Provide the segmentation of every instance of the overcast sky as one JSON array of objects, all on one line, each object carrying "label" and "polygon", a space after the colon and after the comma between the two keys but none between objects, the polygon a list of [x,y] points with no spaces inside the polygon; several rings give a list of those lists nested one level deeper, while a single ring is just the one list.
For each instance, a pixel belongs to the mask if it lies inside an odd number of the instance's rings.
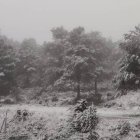
[{"label": "overcast sky", "polygon": [[115,41],[121,39],[123,34],[134,28],[134,26],[140,24],[140,0],[0,0],[0,28],[2,33],[15,40],[21,41],[25,38],[29,38],[31,37],[36,39],[40,44],[44,41],[50,41],[51,37],[50,29],[54,27],[60,26],[64,26],[65,28],[69,30],[75,27],[79,26],[83,26],[88,31],[101,31],[104,36],[112,38]]}]

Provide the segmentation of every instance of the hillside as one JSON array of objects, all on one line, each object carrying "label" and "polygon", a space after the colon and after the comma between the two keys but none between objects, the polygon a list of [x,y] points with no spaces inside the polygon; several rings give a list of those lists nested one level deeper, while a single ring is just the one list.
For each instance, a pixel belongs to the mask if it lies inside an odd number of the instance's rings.
[{"label": "hillside", "polygon": [[109,107],[109,105],[116,108],[120,109],[124,109],[126,110],[131,109],[135,110],[140,109],[140,92],[139,90],[137,91],[130,91],[126,94],[128,95],[124,95],[117,98],[106,103],[105,102],[106,107],[108,105]]}]

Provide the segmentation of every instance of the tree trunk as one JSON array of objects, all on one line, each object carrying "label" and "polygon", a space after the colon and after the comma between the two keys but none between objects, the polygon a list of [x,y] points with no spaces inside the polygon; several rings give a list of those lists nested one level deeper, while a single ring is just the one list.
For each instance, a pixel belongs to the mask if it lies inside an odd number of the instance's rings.
[{"label": "tree trunk", "polygon": [[29,73],[26,74],[25,85],[24,86],[26,87],[30,87],[30,77],[29,79],[30,75]]},{"label": "tree trunk", "polygon": [[81,96],[80,91],[80,82],[78,82],[77,85],[77,94],[76,99],[79,100]]}]

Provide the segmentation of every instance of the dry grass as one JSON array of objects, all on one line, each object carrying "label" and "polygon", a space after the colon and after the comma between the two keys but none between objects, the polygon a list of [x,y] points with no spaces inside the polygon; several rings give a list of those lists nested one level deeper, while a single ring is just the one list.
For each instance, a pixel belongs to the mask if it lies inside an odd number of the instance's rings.
[{"label": "dry grass", "polygon": [[[57,134],[57,136],[61,135],[67,135],[67,121],[69,117],[69,112],[68,107],[49,107],[38,105],[7,105],[0,107],[0,127],[1,125],[5,115],[6,110],[10,110],[8,111],[7,132],[8,136],[16,135],[14,136],[23,135],[29,135],[32,140],[43,140],[43,136],[47,135],[48,138],[53,138],[49,140],[55,140],[54,138]],[[128,140],[128,139],[132,140],[137,140],[136,135],[140,134],[140,126],[136,127],[139,123],[140,121],[138,107],[137,109],[119,110],[116,108],[99,108],[97,109],[97,113],[99,116],[100,120],[98,126],[96,130],[100,136],[101,137],[111,137],[111,135],[117,135],[119,131],[117,128],[119,124],[122,124],[122,121],[129,121],[131,125],[131,129],[130,133],[126,136],[122,137],[121,140]],[[24,121],[18,122],[13,119],[15,114],[18,109],[22,110],[27,109],[30,114],[27,121]],[[76,140],[86,137],[86,134],[84,134],[74,133],[69,136],[69,138],[63,140]],[[118,98],[116,102],[123,103],[123,98],[125,101],[125,98],[121,96],[120,101]],[[133,99],[139,101],[137,96]],[[1,134],[0,140],[4,140]],[[126,95],[130,97],[129,98],[134,95]],[[57,137],[57,140],[61,140],[63,139],[60,139]],[[132,98],[127,101],[132,101]]]},{"label": "dry grass", "polygon": [[[38,139],[41,135],[47,135],[48,137],[52,137],[53,135],[53,134],[57,133],[60,124],[61,125],[66,121],[68,112],[67,109],[68,108],[58,107],[48,107],[38,106],[20,105],[14,105],[10,106],[5,106],[0,108],[0,127],[2,124],[2,122],[4,118],[6,110],[10,110],[8,112],[7,119],[8,117],[7,126],[7,132],[8,136],[15,135],[31,135],[29,136],[34,137],[34,140]],[[22,110],[26,109],[31,114],[28,118],[28,120],[23,122],[23,121],[18,122],[13,119],[15,114],[18,109]]]}]

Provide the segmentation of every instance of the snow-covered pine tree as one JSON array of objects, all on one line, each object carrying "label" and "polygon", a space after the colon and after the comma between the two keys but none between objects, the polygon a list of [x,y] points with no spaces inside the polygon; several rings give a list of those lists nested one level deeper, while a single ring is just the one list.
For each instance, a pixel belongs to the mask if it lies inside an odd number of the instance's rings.
[{"label": "snow-covered pine tree", "polygon": [[11,90],[15,83],[15,79],[14,76],[16,64],[15,53],[13,47],[7,44],[6,43],[3,39],[0,39],[0,95],[4,95],[9,94],[10,90]]}]

